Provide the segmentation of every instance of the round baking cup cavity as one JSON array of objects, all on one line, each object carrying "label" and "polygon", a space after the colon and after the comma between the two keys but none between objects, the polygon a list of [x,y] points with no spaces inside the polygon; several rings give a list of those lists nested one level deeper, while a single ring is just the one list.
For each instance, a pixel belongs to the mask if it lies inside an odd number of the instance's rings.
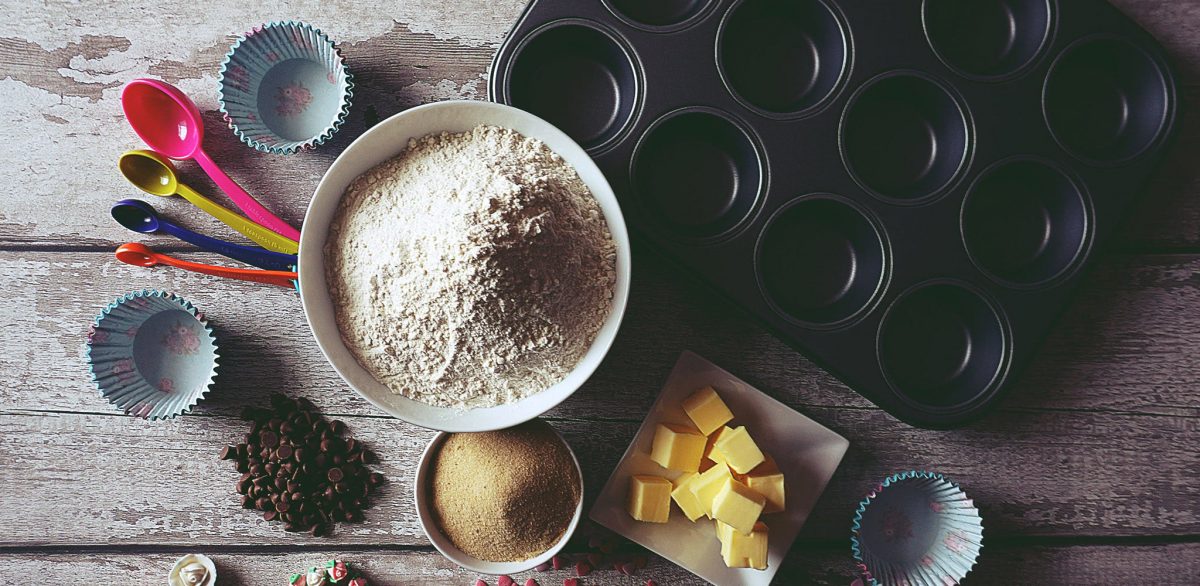
[{"label": "round baking cup cavity", "polygon": [[905,584],[911,586],[946,586],[959,584],[974,566],[982,548],[983,528],[979,511],[958,485],[937,473],[922,471],[908,471],[889,476],[860,502],[853,519],[851,543],[853,555],[865,583],[874,586]]},{"label": "round baking cup cavity", "polygon": [[209,391],[216,377],[219,357],[217,341],[212,328],[199,310],[189,302],[174,294],[155,290],[143,290],[125,294],[111,303],[95,317],[88,333],[85,351],[90,376],[101,396],[121,411],[140,418],[154,420],[171,418],[191,410]]},{"label": "round baking cup cavity", "polygon": [[258,150],[278,154],[289,154],[314,148],[330,139],[347,118],[353,95],[353,77],[346,67],[343,57],[331,39],[318,29],[301,22],[288,21],[267,23],[248,32],[233,44],[221,65],[218,83],[220,110],[229,126],[242,142]]}]

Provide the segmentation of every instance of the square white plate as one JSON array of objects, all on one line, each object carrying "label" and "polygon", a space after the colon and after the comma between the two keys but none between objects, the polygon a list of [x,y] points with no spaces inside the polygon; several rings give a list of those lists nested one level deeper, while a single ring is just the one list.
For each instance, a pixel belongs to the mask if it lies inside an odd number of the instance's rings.
[{"label": "square white plate", "polygon": [[[678,360],[651,410],[591,509],[590,518],[714,584],[722,586],[765,586],[770,583],[808,516],[848,449],[848,440],[772,398],[694,353],[685,351]],[[626,500],[630,475],[653,474],[674,478],[680,473],[667,471],[649,458],[655,427],[658,422],[691,423],[679,404],[693,391],[712,385],[736,417],[731,425],[745,425],[762,450],[772,456],[785,476],[786,488],[786,510],[762,516],[770,531],[767,570],[727,568],[720,557],[720,547],[712,522],[702,517],[693,524],[673,503],[669,523],[661,524],[635,521],[626,511]]]}]

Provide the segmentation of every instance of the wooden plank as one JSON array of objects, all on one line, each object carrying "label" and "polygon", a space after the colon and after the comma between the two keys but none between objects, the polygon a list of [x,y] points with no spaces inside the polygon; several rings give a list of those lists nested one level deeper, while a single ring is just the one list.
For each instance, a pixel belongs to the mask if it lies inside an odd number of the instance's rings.
[{"label": "wooden plank", "polygon": [[[1200,573],[1200,545],[1191,543],[1148,546],[1122,546],[1100,545],[1058,546],[1025,545],[986,547],[979,563],[966,581],[973,586],[1012,586],[1015,576],[1028,576],[1033,583],[1067,586],[1091,586],[1095,584],[1182,584]],[[403,584],[407,586],[471,585],[478,576],[458,568],[432,551],[393,551],[330,550],[299,553],[228,553],[196,547],[195,551],[206,551],[215,561],[222,586],[277,586],[285,583],[290,573],[334,558],[348,561],[374,584]],[[182,551],[166,553],[91,553],[86,551],[73,554],[24,552],[19,554],[0,553],[0,559],[10,576],[37,576],[43,583],[70,584],[85,576],[95,584],[159,584]],[[794,549],[778,573],[774,583],[841,586],[850,583],[852,566],[848,548]],[[585,585],[643,586],[649,578],[661,585],[681,586],[706,583],[674,565],[652,556],[648,567],[630,578],[611,570],[598,571],[579,581]],[[542,586],[558,586],[564,578],[575,576],[572,570],[526,573],[511,576],[520,584],[533,577]],[[485,577],[490,584],[497,582],[494,577]]]},{"label": "wooden plank", "polygon": [[[0,404],[9,409],[107,412],[107,405],[92,393],[81,365],[83,334],[94,315],[115,297],[136,287],[175,290],[196,303],[215,322],[223,355],[223,371],[212,400],[201,406],[199,413],[235,415],[245,404],[261,401],[268,389],[287,389],[308,394],[328,413],[373,415],[380,413],[348,389],[322,357],[303,319],[297,294],[281,288],[216,279],[168,269],[149,270],[122,265],[104,253],[16,252],[0,256],[0,281],[10,283],[7,302],[0,305],[0,372],[15,373],[17,384],[0,388]],[[1111,256],[1085,281],[1080,294],[1044,345],[1042,354],[1002,406],[1018,410],[1085,410],[1200,417],[1200,325],[1194,308],[1200,307],[1200,256]],[[631,300],[622,330],[607,360],[577,395],[554,412],[562,417],[635,420],[648,408],[680,351],[691,348],[800,410],[816,407],[871,409],[872,405],[758,327],[657,256],[643,254],[636,265]],[[183,257],[215,263],[221,257],[197,254]]]},{"label": "wooden plank", "polygon": [[[298,225],[316,183],[333,158],[371,123],[415,104],[451,98],[485,98],[485,72],[495,46],[524,6],[522,1],[455,0],[433,3],[398,3],[374,8],[373,18],[359,13],[322,12],[296,15],[318,23],[340,40],[359,84],[350,120],[333,141],[315,152],[283,157],[251,153],[226,130],[215,105],[215,72],[234,33],[254,22],[241,6],[215,6],[212,13],[228,12],[229,19],[205,17],[193,22],[179,15],[178,3],[145,6],[147,20],[189,23],[164,47],[164,35],[141,30],[157,28],[124,22],[114,14],[71,12],[77,26],[46,30],[42,23],[0,33],[0,67],[8,78],[0,81],[0,125],[9,139],[0,143],[0,164],[16,171],[13,189],[36,197],[13,198],[0,213],[0,246],[73,246],[110,247],[130,237],[122,228],[103,218],[110,202],[120,197],[141,196],[114,171],[114,160],[122,150],[141,146],[119,115],[118,96],[121,83],[137,75],[155,75],[179,84],[199,101],[208,127],[205,144],[217,160],[226,163],[232,176],[288,220]],[[1181,140],[1138,204],[1114,248],[1126,250],[1194,249],[1200,245],[1200,200],[1192,196],[1200,186],[1200,173],[1191,162],[1200,150],[1198,121],[1185,117]],[[1197,110],[1200,63],[1200,12],[1190,3],[1166,3],[1150,0],[1118,0],[1116,4],[1165,42],[1190,86],[1181,96],[1185,109]],[[229,237],[237,235],[177,202],[156,201],[171,217],[207,233]],[[188,183],[213,196],[220,194],[192,163],[182,163],[180,172]],[[71,173],[56,171],[63,160],[71,160]]]},{"label": "wooden plank", "polygon": [[[246,423],[224,416],[193,416],[154,424],[117,415],[87,415],[7,411],[0,413],[0,453],[6,454],[4,507],[0,508],[0,546],[112,544],[351,544],[426,545],[417,521],[409,485],[421,452],[432,433],[388,418],[344,416],[356,438],[366,442],[380,456],[380,470],[391,480],[362,525],[342,525],[328,540],[288,534],[240,507],[233,486],[238,477],[228,462],[216,460],[220,446],[236,441],[246,430]],[[938,470],[961,482],[981,506],[989,536],[1052,535],[1056,536],[1200,534],[1200,487],[1194,481],[1200,471],[1200,453],[1175,447],[1200,444],[1200,431],[1194,418],[1140,415],[1042,413],[992,419],[968,430],[940,433],[915,430],[873,410],[814,408],[810,415],[851,439],[851,449],[800,536],[808,540],[842,540],[847,535],[851,513],[862,495],[889,473],[913,468]],[[572,444],[583,466],[588,507],[633,435],[638,422],[553,419]]]}]

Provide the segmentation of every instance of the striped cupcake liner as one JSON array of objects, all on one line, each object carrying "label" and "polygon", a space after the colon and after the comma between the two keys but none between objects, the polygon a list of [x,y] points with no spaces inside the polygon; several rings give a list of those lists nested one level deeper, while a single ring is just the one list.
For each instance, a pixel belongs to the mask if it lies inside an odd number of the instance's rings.
[{"label": "striped cupcake liner", "polygon": [[983,533],[982,519],[977,508],[957,484],[936,473],[923,471],[909,471],[889,476],[861,501],[854,516],[851,541],[853,554],[865,583],[871,586],[956,586],[973,568],[982,549]]},{"label": "striped cupcake liner", "polygon": [[278,154],[289,154],[314,148],[330,139],[346,120],[353,96],[353,78],[333,41],[318,29],[302,22],[269,22],[248,32],[233,44],[221,65],[217,84],[220,109],[227,123],[241,141],[258,150]]},{"label": "striped cupcake liner", "polygon": [[85,351],[90,376],[100,395],[121,411],[140,418],[154,420],[170,418],[190,411],[209,391],[217,374],[219,355],[215,334],[203,314],[189,302],[172,293],[155,290],[143,290],[125,294],[108,305],[93,321],[88,333]]}]

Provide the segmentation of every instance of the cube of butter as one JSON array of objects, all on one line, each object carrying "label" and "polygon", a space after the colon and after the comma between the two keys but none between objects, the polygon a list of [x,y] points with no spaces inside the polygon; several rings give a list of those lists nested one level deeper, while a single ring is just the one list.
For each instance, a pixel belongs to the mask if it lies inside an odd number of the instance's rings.
[{"label": "cube of butter", "polygon": [[737,480],[729,478],[722,485],[712,503],[712,517],[731,526],[744,535],[749,535],[752,531],[762,512],[765,505],[765,498]]},{"label": "cube of butter", "polygon": [[706,514],[706,507],[702,505],[700,501],[690,489],[690,485],[691,481],[699,476],[697,473],[685,473],[673,481],[674,488],[671,493],[671,497],[690,521],[695,521]]},{"label": "cube of butter", "polygon": [[689,489],[696,497],[698,501],[703,507],[706,515],[712,519],[712,503],[723,484],[725,480],[732,478],[728,467],[724,464],[718,464],[689,481]]},{"label": "cube of butter", "polygon": [[720,438],[714,443],[714,450],[720,453],[731,469],[740,474],[748,473],[754,468],[765,461],[765,457],[744,426],[740,426],[722,434]]},{"label": "cube of butter", "polygon": [[715,443],[726,433],[733,430],[727,426],[723,426],[708,436],[704,452],[705,459],[715,463],[724,463],[725,460],[722,454],[715,449]]},{"label": "cube of butter", "polygon": [[697,472],[707,439],[695,429],[687,426],[668,423],[657,424],[650,455],[651,459],[667,469],[686,472]]},{"label": "cube of butter", "polygon": [[764,466],[760,466],[746,476],[745,482],[748,487],[764,497],[766,502],[762,513],[773,513],[783,511],[785,507],[785,483],[783,474],[779,472],[769,472],[761,473],[757,471]]},{"label": "cube of butter", "polygon": [[688,416],[702,433],[707,436],[734,418],[732,413],[713,388],[709,386],[695,392],[682,401],[682,407]]},{"label": "cube of butter", "polygon": [[668,479],[662,477],[646,475],[633,475],[630,480],[627,508],[629,513],[635,520],[656,523],[666,523],[669,519],[672,485]]},{"label": "cube of butter", "polygon": [[726,566],[732,568],[752,568],[758,570],[765,570],[767,566],[769,528],[761,521],[755,523],[752,532],[748,535],[743,535],[731,527],[718,521],[718,537],[721,541],[721,555]]}]

